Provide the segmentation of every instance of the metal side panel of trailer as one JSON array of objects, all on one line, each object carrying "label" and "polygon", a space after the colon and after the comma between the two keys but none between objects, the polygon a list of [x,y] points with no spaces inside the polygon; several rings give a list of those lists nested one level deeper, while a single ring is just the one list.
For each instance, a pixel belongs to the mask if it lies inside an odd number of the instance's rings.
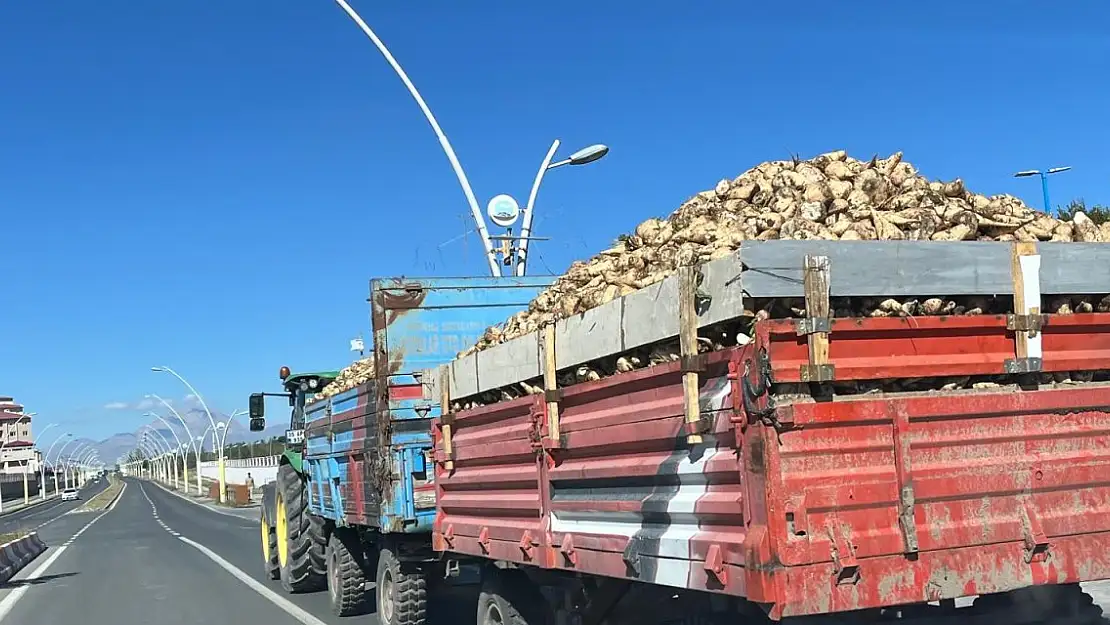
[{"label": "metal side panel of trailer", "polygon": [[316,514],[340,524],[367,526],[386,532],[429,533],[435,514],[434,476],[430,459],[432,419],[440,414],[438,399],[425,399],[419,377],[422,370],[453,360],[459,351],[473,344],[489,326],[496,325],[523,308],[554,280],[550,277],[494,278],[375,279],[369,283],[376,379],[306,407],[305,468],[310,477],[310,508]]},{"label": "metal side panel of trailer", "polygon": [[[769,607],[772,618],[883,607],[1002,592],[1036,584],[1057,584],[1110,579],[1110,382],[941,392],[855,394],[824,401],[802,398],[773,402],[771,380],[796,376],[806,345],[789,320],[759,322],[752,345],[708,354],[699,382],[699,415],[710,424],[699,444],[686,440],[682,362],[668,363],[562,388],[557,404],[561,437],[550,439],[550,418],[544,396],[536,395],[453,413],[452,466],[449,470],[442,431],[437,431],[436,480],[438,516],[432,535],[435,550],[566,572],[635,580],[674,588],[739,596]],[[838,320],[829,354],[841,380],[885,380],[898,365],[906,376],[987,375],[997,373],[1013,354],[1013,334],[1004,315],[963,318],[875,319]],[[1044,371],[1110,371],[1110,313],[1052,316],[1043,329]]]}]

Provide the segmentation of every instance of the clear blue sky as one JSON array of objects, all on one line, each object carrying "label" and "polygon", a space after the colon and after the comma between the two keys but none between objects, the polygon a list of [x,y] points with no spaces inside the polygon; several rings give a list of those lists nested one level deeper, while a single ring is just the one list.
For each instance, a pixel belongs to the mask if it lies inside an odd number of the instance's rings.
[{"label": "clear blue sky", "polygon": [[[0,197],[3,298],[0,308],[0,390],[81,436],[131,430],[144,420],[134,411],[104,409],[113,402],[134,403],[150,391],[181,399],[186,392],[170,377],[148,372],[155,363],[174,366],[225,412],[244,406],[249,391],[275,388],[278,365],[325,369],[349,362],[348,339],[368,327],[367,279],[378,274],[484,274],[475,236],[441,246],[469,229],[466,203],[437,141],[399,80],[350,20],[330,0],[201,0],[165,2],[61,0],[54,2],[7,2],[0,6]],[[601,163],[552,173],[542,192],[537,234],[555,238],[538,250],[552,272],[603,247],[647,216],[666,214],[690,195],[765,160],[842,148],[861,158],[901,150],[930,177],[962,177],[977,192],[1012,192],[1040,207],[1038,183],[1009,177],[1014,170],[1067,164],[1076,168],[1052,180],[1055,200],[1110,201],[1108,98],[1110,5],[1104,2],[943,2],[891,4],[885,12],[851,3],[690,3],[445,1],[415,3],[354,2],[407,69],[448,132],[482,202],[504,191],[522,200],[550,140],[561,137],[568,151],[598,141],[613,147]]]}]

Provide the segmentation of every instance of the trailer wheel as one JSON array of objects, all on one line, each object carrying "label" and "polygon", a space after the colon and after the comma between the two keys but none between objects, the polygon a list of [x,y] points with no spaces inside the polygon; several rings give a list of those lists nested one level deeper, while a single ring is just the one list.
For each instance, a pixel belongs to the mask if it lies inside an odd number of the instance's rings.
[{"label": "trailer wheel", "polygon": [[427,577],[424,571],[406,569],[390,549],[384,548],[379,551],[376,580],[376,588],[377,612],[380,625],[424,625],[427,614]]},{"label": "trailer wheel", "polygon": [[336,530],[330,536],[327,548],[327,577],[331,611],[337,616],[347,616],[361,613],[365,610],[366,596],[366,580],[362,551],[355,534],[345,530]]},{"label": "trailer wheel", "polygon": [[274,514],[265,503],[260,508],[260,518],[262,549],[264,572],[267,579],[276,580],[280,578],[280,567],[277,548],[277,537],[276,532],[270,521]]},{"label": "trailer wheel", "polygon": [[307,490],[304,481],[290,465],[280,465],[276,481],[275,529],[281,582],[284,589],[289,593],[309,592],[323,589],[326,584],[326,576],[323,545],[325,540],[322,521],[309,513]]},{"label": "trailer wheel", "polygon": [[535,588],[529,584],[527,578],[513,572],[498,571],[488,575],[483,582],[478,600],[477,625],[541,625],[545,623],[544,614],[545,600]]},{"label": "trailer wheel", "polygon": [[993,613],[997,612],[999,620],[1011,620],[1025,622],[1039,622],[1048,625],[1092,625],[1109,623],[1104,617],[1102,608],[1094,602],[1093,597],[1087,593],[1077,584],[1043,585],[1029,587],[1005,593],[980,597],[975,600],[973,607],[981,612]]}]

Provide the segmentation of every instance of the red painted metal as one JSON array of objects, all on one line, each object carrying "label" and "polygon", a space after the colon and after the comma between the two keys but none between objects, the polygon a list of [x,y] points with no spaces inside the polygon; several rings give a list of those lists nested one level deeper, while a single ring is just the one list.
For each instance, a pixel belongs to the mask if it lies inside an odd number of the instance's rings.
[{"label": "red painted metal", "polygon": [[[680,364],[670,363],[565,388],[560,405],[562,445],[546,440],[548,417],[543,397],[529,397],[454,414],[454,472],[445,471],[438,428],[436,432],[438,514],[432,537],[435,549],[573,572],[640,580],[661,585],[741,596],[766,605],[773,618],[906,604],[1009,590],[1033,584],[1110,579],[1110,384],[1098,383],[1024,390],[1009,389],[840,396],[830,401],[776,397],[773,409],[747,414],[742,395],[758,393],[759,354],[766,353],[775,382],[796,380],[806,347],[789,322],[759,323],[752,345],[712,354],[701,378],[701,411],[713,424],[702,445],[691,449],[685,443]],[[1000,374],[1003,361],[1013,358],[1013,338],[1003,317],[836,320],[829,348],[838,380]],[[1110,314],[1052,317],[1043,334],[1044,364],[1047,370],[1110,370]],[[767,395],[746,402],[753,411],[767,407]]]},{"label": "red painted metal", "polygon": [[[1004,374],[1004,361],[1014,358],[1014,337],[1005,315],[954,317],[918,317],[833,320],[829,347],[830,361],[836,363],[836,379],[853,380]],[[1110,314],[1091,313],[1071,315],[1049,315],[1043,329],[1043,371],[1110,370]],[[759,324],[757,340],[767,347],[773,366],[774,381],[784,383],[800,381],[799,368],[809,361],[806,337],[797,335],[794,320],[773,320]]]}]

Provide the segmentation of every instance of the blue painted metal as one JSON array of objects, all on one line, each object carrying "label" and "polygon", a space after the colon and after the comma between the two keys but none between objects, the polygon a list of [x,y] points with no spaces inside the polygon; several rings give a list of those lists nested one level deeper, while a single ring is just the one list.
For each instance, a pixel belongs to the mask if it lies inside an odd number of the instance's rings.
[{"label": "blue painted metal", "polygon": [[309,506],[313,513],[343,525],[369,526],[384,532],[429,533],[435,516],[432,462],[427,458],[431,448],[431,420],[441,414],[437,398],[425,398],[415,374],[456,358],[457,353],[473,344],[489,326],[500,323],[522,309],[554,280],[550,277],[397,279],[372,279],[370,295],[376,379],[305,407],[306,432],[305,464],[310,483]]}]

